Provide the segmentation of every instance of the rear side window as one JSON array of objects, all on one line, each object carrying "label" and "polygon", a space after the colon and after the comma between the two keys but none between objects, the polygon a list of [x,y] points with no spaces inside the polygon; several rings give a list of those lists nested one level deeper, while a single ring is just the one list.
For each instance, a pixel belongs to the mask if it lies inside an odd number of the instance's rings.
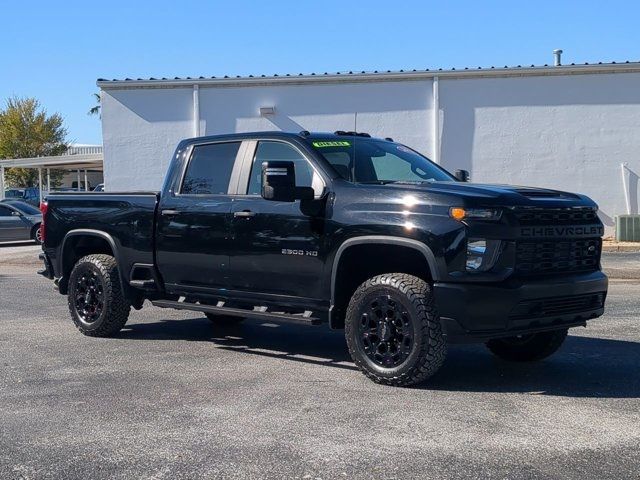
[{"label": "rear side window", "polygon": [[223,143],[195,146],[184,178],[181,194],[197,194],[201,195],[214,194],[227,194],[231,175],[237,154],[240,146],[240,142],[232,142],[228,143]]}]

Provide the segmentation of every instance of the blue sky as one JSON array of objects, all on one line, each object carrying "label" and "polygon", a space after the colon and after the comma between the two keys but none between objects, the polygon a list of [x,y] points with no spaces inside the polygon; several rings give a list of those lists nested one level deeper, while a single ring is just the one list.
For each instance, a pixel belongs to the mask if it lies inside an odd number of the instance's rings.
[{"label": "blue sky", "polygon": [[82,143],[101,143],[100,120],[85,114],[92,104],[96,78],[203,76],[315,72],[350,70],[409,69],[552,63],[552,49],[563,48],[565,63],[580,62],[640,60],[640,3],[631,1],[532,1],[392,1],[241,1],[113,1],[105,2],[8,1],[2,5],[2,27],[0,31],[0,102],[12,95],[37,97],[49,112],[59,112],[65,118],[70,140]]}]

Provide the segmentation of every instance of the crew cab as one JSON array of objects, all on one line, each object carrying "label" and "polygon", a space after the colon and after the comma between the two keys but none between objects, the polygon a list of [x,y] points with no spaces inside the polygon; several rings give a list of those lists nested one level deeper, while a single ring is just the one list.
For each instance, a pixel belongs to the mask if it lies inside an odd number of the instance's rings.
[{"label": "crew cab", "polygon": [[471,183],[463,169],[453,175],[406,145],[356,132],[303,133],[265,132],[222,135],[187,139],[176,147],[161,192],[111,193],[106,192],[50,194],[42,207],[43,274],[54,281],[61,294],[67,295],[71,318],[83,335],[113,336],[125,325],[131,308],[140,309],[146,299],[157,307],[199,311],[222,328],[232,328],[244,317],[344,329],[349,352],[360,370],[375,382],[406,387],[431,377],[444,362],[448,342],[483,342],[497,357],[518,362],[543,359],[560,348],[569,328],[586,325],[587,321],[603,314],[608,282],[600,267],[602,227],[595,202],[583,195],[539,188]]}]

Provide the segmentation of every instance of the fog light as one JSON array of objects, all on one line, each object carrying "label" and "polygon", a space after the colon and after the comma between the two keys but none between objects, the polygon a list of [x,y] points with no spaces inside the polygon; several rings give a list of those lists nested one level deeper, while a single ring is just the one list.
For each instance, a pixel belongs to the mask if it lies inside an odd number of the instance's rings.
[{"label": "fog light", "polygon": [[478,271],[482,267],[482,263],[486,252],[486,240],[476,240],[474,241],[469,241],[467,245],[467,252],[466,269],[469,271]]},{"label": "fog light", "polygon": [[466,270],[469,272],[475,272],[486,271],[492,268],[495,264],[500,251],[501,242],[498,240],[474,239],[469,239],[467,245]]}]

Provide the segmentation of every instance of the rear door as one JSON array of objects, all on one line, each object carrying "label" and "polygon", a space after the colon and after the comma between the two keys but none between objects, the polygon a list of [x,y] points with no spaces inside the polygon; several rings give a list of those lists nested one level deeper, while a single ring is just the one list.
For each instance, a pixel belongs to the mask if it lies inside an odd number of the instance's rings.
[{"label": "rear door", "polygon": [[230,289],[275,295],[320,299],[324,252],[321,243],[325,220],[320,217],[313,217],[302,212],[300,201],[290,202],[279,202],[264,200],[261,196],[261,166],[264,161],[285,160],[294,162],[297,185],[313,187],[318,198],[324,193],[325,182],[319,172],[300,150],[290,143],[278,140],[254,141],[248,150],[239,183],[238,192],[232,206],[232,224]]},{"label": "rear door", "polygon": [[181,292],[203,292],[226,288],[228,281],[231,206],[232,200],[229,190],[234,171],[244,151],[241,141],[224,141],[192,145],[177,191],[162,196],[159,208],[157,231],[157,263],[168,291]]}]

